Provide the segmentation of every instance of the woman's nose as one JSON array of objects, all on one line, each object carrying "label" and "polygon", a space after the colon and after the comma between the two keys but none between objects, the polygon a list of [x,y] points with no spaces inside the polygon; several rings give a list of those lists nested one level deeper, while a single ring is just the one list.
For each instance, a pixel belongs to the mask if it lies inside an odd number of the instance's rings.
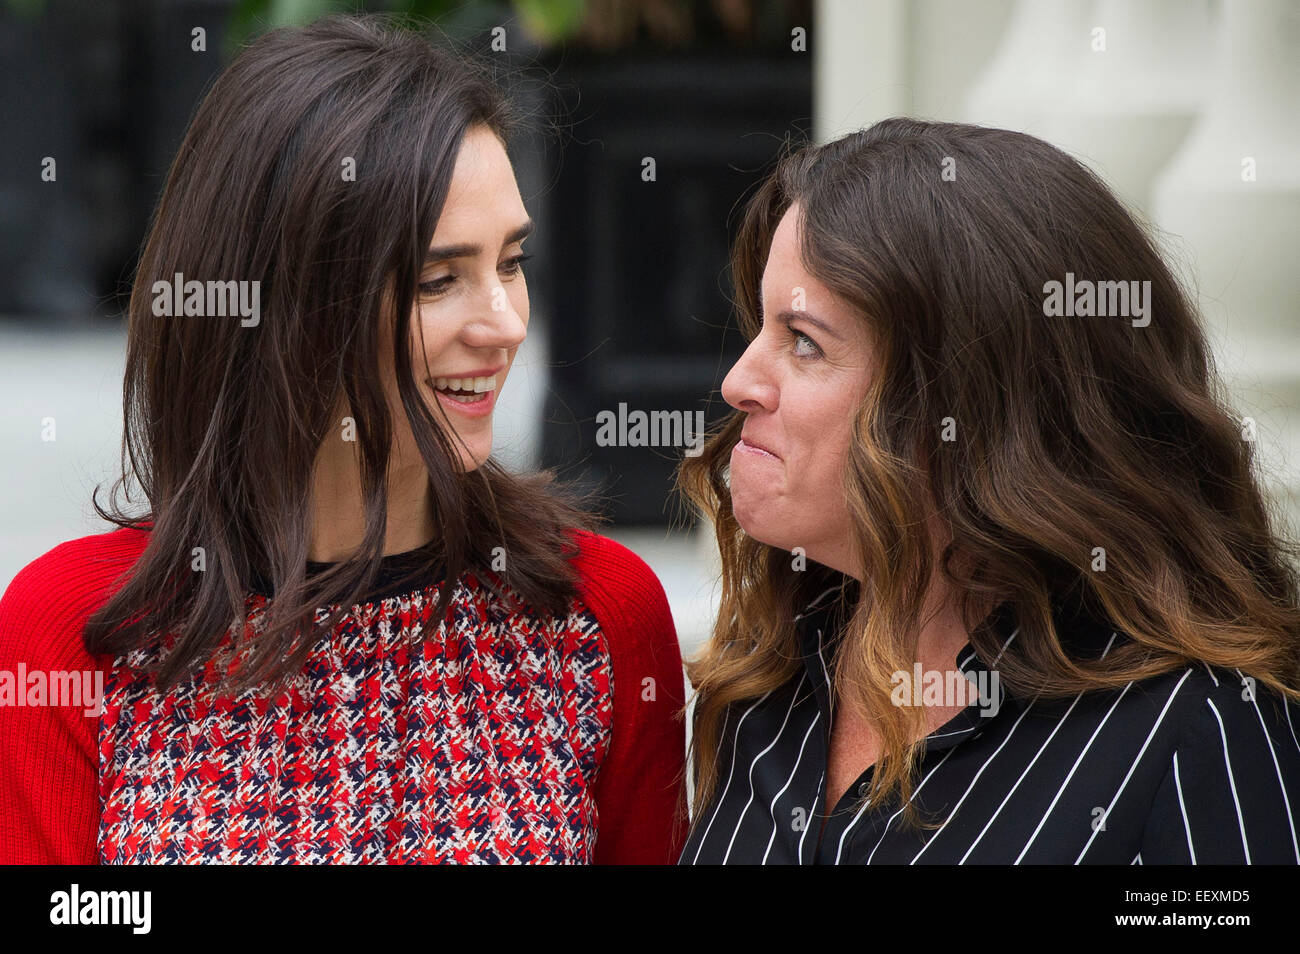
[{"label": "woman's nose", "polygon": [[499,286],[492,291],[488,306],[465,330],[466,343],[474,347],[512,349],[517,348],[526,337],[527,321],[514,304],[506,291]]},{"label": "woman's nose", "polygon": [[721,390],[724,400],[735,409],[750,412],[762,409],[769,411],[776,409],[778,391],[766,366],[757,338],[746,350],[724,379]]}]

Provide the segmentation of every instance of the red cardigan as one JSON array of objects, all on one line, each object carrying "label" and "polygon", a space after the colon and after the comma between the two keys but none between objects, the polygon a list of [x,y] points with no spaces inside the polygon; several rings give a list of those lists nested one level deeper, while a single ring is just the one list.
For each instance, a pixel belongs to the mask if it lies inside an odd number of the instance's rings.
[{"label": "red cardigan", "polygon": [[[174,736],[122,755],[127,742],[143,744],[193,720],[201,722],[191,700],[176,704],[175,724],[154,725],[173,705],[165,696],[142,697],[127,667],[115,668],[110,658],[90,656],[82,645],[84,622],[119,586],[147,543],[147,531],[117,530],[63,543],[21,570],[0,600],[0,680],[9,674],[10,699],[0,681],[0,863],[96,863],[102,860],[209,860],[203,852],[184,851],[193,841],[195,799],[175,796],[194,776],[214,776],[230,766],[221,764],[223,749],[187,752],[189,767],[170,780],[170,800],[149,795],[164,785],[154,768],[138,771],[131,790],[129,769],[158,758],[171,759],[176,749]],[[573,696],[565,695],[563,710],[593,740],[589,750],[574,742],[582,772],[563,763],[555,774],[563,784],[576,783],[563,810],[531,803],[525,818],[574,823],[572,844],[597,863],[675,863],[685,834],[684,725],[677,718],[685,689],[674,625],[661,585],[645,563],[622,545],[596,534],[578,533],[580,552],[572,561],[580,577],[577,619],[597,624],[571,626],[564,643],[589,660],[576,676],[567,671],[560,675],[567,692],[578,679],[600,703],[575,715]],[[15,704],[12,692],[22,665],[27,673],[101,671],[109,688],[104,715],[86,717],[81,706]],[[299,833],[325,831],[345,842],[343,852],[301,853],[290,860],[328,861],[348,857],[373,860],[305,809],[299,826],[278,846],[264,834],[259,842],[262,861],[268,848],[294,851],[292,841]],[[211,786],[207,795],[236,793],[241,800],[258,791],[252,776],[235,778],[232,769],[219,786]],[[396,860],[482,860],[483,853],[421,849]],[[226,829],[209,847],[233,849],[239,862],[239,811],[227,812]],[[539,837],[500,860],[548,860],[548,837]],[[431,747],[419,738],[420,726],[397,729],[372,722],[366,729],[391,741],[392,731],[406,731],[425,755]],[[286,809],[263,784],[261,814],[279,822]],[[392,782],[400,807],[421,811],[420,793]],[[388,819],[383,836],[400,842],[410,823]],[[453,775],[476,764],[458,748],[444,747],[460,759],[449,766]],[[321,699],[301,701],[295,717],[321,710]],[[380,833],[365,830],[369,812],[351,838],[380,839]],[[577,729],[542,756],[553,763]],[[467,809],[460,808],[446,838],[456,838]],[[153,831],[153,854],[136,834],[145,827]],[[204,807],[215,816],[220,806],[198,804],[198,823],[204,823]],[[440,675],[458,661],[438,658],[436,671]],[[498,758],[511,740],[493,740]],[[473,587],[466,603],[483,608]],[[361,764],[374,773],[373,752]],[[247,752],[231,753],[231,759],[248,758]],[[513,741],[513,754],[519,755],[519,739]]]}]

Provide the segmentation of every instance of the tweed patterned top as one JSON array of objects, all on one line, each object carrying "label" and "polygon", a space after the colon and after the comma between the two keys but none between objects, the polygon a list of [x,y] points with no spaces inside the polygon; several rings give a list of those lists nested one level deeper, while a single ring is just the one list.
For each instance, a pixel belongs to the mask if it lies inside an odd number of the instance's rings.
[{"label": "tweed patterned top", "polygon": [[[95,753],[93,859],[87,830],[75,853],[101,863],[336,863],[673,861],[681,839],[682,728],[672,717],[682,694],[680,658],[661,588],[641,561],[610,540],[585,533],[577,562],[584,583],[565,617],[544,616],[505,602],[469,571],[452,587],[450,619],[436,613],[436,582],[408,586],[352,607],[311,655],[295,682],[273,698],[251,690],[235,695],[213,691],[218,671],[235,663],[233,626],[217,658],[165,694],[137,669],[166,648],[135,652],[104,667],[103,706],[92,741]],[[0,860],[55,860],[59,852],[32,842],[43,824],[57,824],[31,795],[66,775],[51,754],[0,808]],[[13,610],[14,582],[0,607],[0,666],[20,656],[32,669],[42,643]],[[7,774],[27,748],[12,737],[21,727],[0,708],[0,765]],[[248,599],[243,636],[255,637],[268,600],[255,592]],[[56,744],[75,721],[60,713],[47,732]],[[54,798],[49,812],[91,809]],[[645,700],[645,678],[662,685],[657,700]],[[401,556],[384,559],[385,573],[395,570]],[[39,829],[16,838],[22,823]]]}]

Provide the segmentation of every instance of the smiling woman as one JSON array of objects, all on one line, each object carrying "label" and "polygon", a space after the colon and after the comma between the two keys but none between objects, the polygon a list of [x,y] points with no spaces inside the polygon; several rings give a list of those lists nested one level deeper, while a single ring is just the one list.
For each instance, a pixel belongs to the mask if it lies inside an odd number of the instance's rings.
[{"label": "smiling woman", "polygon": [[[0,670],[104,672],[102,711],[0,707],[0,862],[668,862],[676,856],[683,825],[682,665],[662,587],[636,555],[589,530],[590,520],[547,475],[510,475],[492,460],[492,412],[529,324],[522,246],[531,226],[507,153],[507,104],[481,68],[377,17],[333,17],[259,38],[218,78],[196,113],[167,180],[137,274],[129,315],[123,484],[137,480],[149,505],[136,515],[99,509],[119,529],[62,544],[21,571],[0,601]],[[260,325],[176,319],[152,310],[151,283],[179,273],[201,280],[257,282],[266,290]]]}]

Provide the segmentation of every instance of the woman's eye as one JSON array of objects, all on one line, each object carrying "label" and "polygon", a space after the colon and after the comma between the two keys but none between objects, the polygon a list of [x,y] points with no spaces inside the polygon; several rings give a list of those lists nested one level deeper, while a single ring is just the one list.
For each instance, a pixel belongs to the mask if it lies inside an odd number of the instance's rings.
[{"label": "woman's eye", "polygon": [[[436,296],[448,291],[457,280],[457,275],[447,275],[441,277],[422,282],[417,286],[424,297]],[[499,265],[499,272],[504,275],[512,277],[521,273],[523,263],[533,256],[522,254],[506,260]]]},{"label": "woman's eye", "polygon": [[801,332],[791,329],[791,333],[795,341],[795,346],[794,353],[800,357],[817,357],[820,353],[820,349],[814,341],[807,335]]},{"label": "woman's eye", "polygon": [[429,296],[437,295],[447,290],[456,280],[456,276],[452,275],[448,275],[439,278],[433,279],[420,283],[418,287],[422,294]]},{"label": "woman's eye", "polygon": [[505,274],[513,276],[521,271],[523,263],[533,257],[528,254],[521,254],[508,259],[500,265],[500,271]]}]

